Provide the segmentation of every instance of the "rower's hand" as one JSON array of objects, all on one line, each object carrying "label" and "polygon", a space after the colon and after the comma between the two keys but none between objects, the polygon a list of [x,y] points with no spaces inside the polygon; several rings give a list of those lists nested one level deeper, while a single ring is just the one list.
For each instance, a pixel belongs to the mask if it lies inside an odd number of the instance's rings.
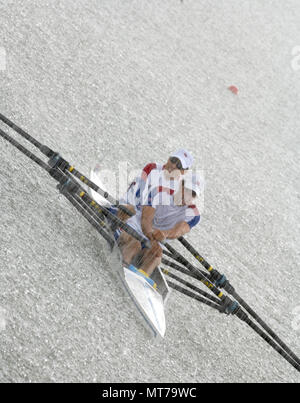
[{"label": "rower's hand", "polygon": [[125,212],[121,210],[119,210],[117,216],[121,221],[126,221],[130,216]]},{"label": "rower's hand", "polygon": [[160,245],[157,240],[152,240],[151,243],[151,247],[150,252],[152,257],[161,257],[162,253],[162,249]]},{"label": "rower's hand", "polygon": [[165,231],[158,230],[160,229],[155,229],[152,233],[153,239],[159,242],[163,242],[166,238],[166,236],[164,232]]},{"label": "rower's hand", "polygon": [[151,232],[145,232],[144,235],[151,241],[153,241],[154,240],[153,235],[153,231],[149,231]]}]

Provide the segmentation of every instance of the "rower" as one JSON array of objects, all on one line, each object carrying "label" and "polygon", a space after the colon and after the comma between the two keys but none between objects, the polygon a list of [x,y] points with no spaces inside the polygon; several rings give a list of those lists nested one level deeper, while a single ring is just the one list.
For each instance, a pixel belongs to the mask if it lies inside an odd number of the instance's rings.
[{"label": "rower", "polygon": [[[188,171],[192,167],[193,161],[193,157],[191,153],[184,149],[180,149],[172,153],[165,164],[153,163],[149,163],[144,167],[140,176],[136,177],[129,187],[125,196],[120,199],[120,204],[130,210],[133,215],[141,208],[141,200],[146,187],[149,190],[156,186],[160,186],[177,191],[180,180]],[[123,211],[119,209],[118,217],[124,221],[125,221],[130,217]]]},{"label": "rower", "polygon": [[141,209],[137,211],[136,215],[128,219],[127,224],[133,228],[140,234],[146,237],[151,243],[151,248],[145,249],[141,243],[126,232],[122,232],[119,239],[119,245],[123,255],[123,259],[129,266],[138,260],[137,266],[139,267],[141,273],[149,277],[157,266],[161,263],[163,242],[169,240],[175,239],[187,233],[200,222],[200,214],[195,204],[196,198],[200,196],[202,184],[199,178],[194,174],[190,174],[181,179],[177,192],[170,188],[154,187],[148,192],[144,192]]}]

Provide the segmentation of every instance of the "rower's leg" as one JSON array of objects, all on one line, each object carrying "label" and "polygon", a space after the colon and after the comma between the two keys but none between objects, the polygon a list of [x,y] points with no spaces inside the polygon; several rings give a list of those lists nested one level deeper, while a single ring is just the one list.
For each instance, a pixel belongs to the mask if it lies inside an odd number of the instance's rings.
[{"label": "rower's leg", "polygon": [[160,265],[162,257],[162,250],[158,243],[153,241],[151,249],[145,249],[144,252],[142,259],[142,265],[139,267],[149,276],[151,276],[152,272],[154,271],[156,267]]},{"label": "rower's leg", "polygon": [[130,235],[124,232],[123,232],[120,237],[119,242],[119,246],[121,250],[123,256],[123,260],[128,264],[130,264],[133,258],[136,254],[140,252],[141,248],[141,243]]}]

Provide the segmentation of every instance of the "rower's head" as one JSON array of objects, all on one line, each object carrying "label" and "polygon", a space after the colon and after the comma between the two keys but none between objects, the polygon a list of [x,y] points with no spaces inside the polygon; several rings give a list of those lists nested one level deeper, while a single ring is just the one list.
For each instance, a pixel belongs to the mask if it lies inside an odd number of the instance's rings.
[{"label": "rower's head", "polygon": [[177,179],[181,176],[179,175],[184,175],[191,167],[193,163],[193,158],[190,152],[184,149],[181,149],[171,154],[167,162],[164,167],[164,170],[167,172],[170,179]]},{"label": "rower's head", "polygon": [[184,177],[181,182],[178,190],[174,197],[175,197],[175,204],[180,205],[191,205],[195,203],[197,197],[199,197],[201,192],[201,182],[197,175],[195,174],[189,174]]}]

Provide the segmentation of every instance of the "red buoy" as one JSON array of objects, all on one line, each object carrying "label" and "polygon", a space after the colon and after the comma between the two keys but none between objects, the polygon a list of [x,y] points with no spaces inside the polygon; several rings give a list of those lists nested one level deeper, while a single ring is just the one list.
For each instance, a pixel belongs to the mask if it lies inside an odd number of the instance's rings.
[{"label": "red buoy", "polygon": [[228,88],[229,90],[236,95],[238,94],[238,88],[236,86],[232,85],[229,87]]}]

